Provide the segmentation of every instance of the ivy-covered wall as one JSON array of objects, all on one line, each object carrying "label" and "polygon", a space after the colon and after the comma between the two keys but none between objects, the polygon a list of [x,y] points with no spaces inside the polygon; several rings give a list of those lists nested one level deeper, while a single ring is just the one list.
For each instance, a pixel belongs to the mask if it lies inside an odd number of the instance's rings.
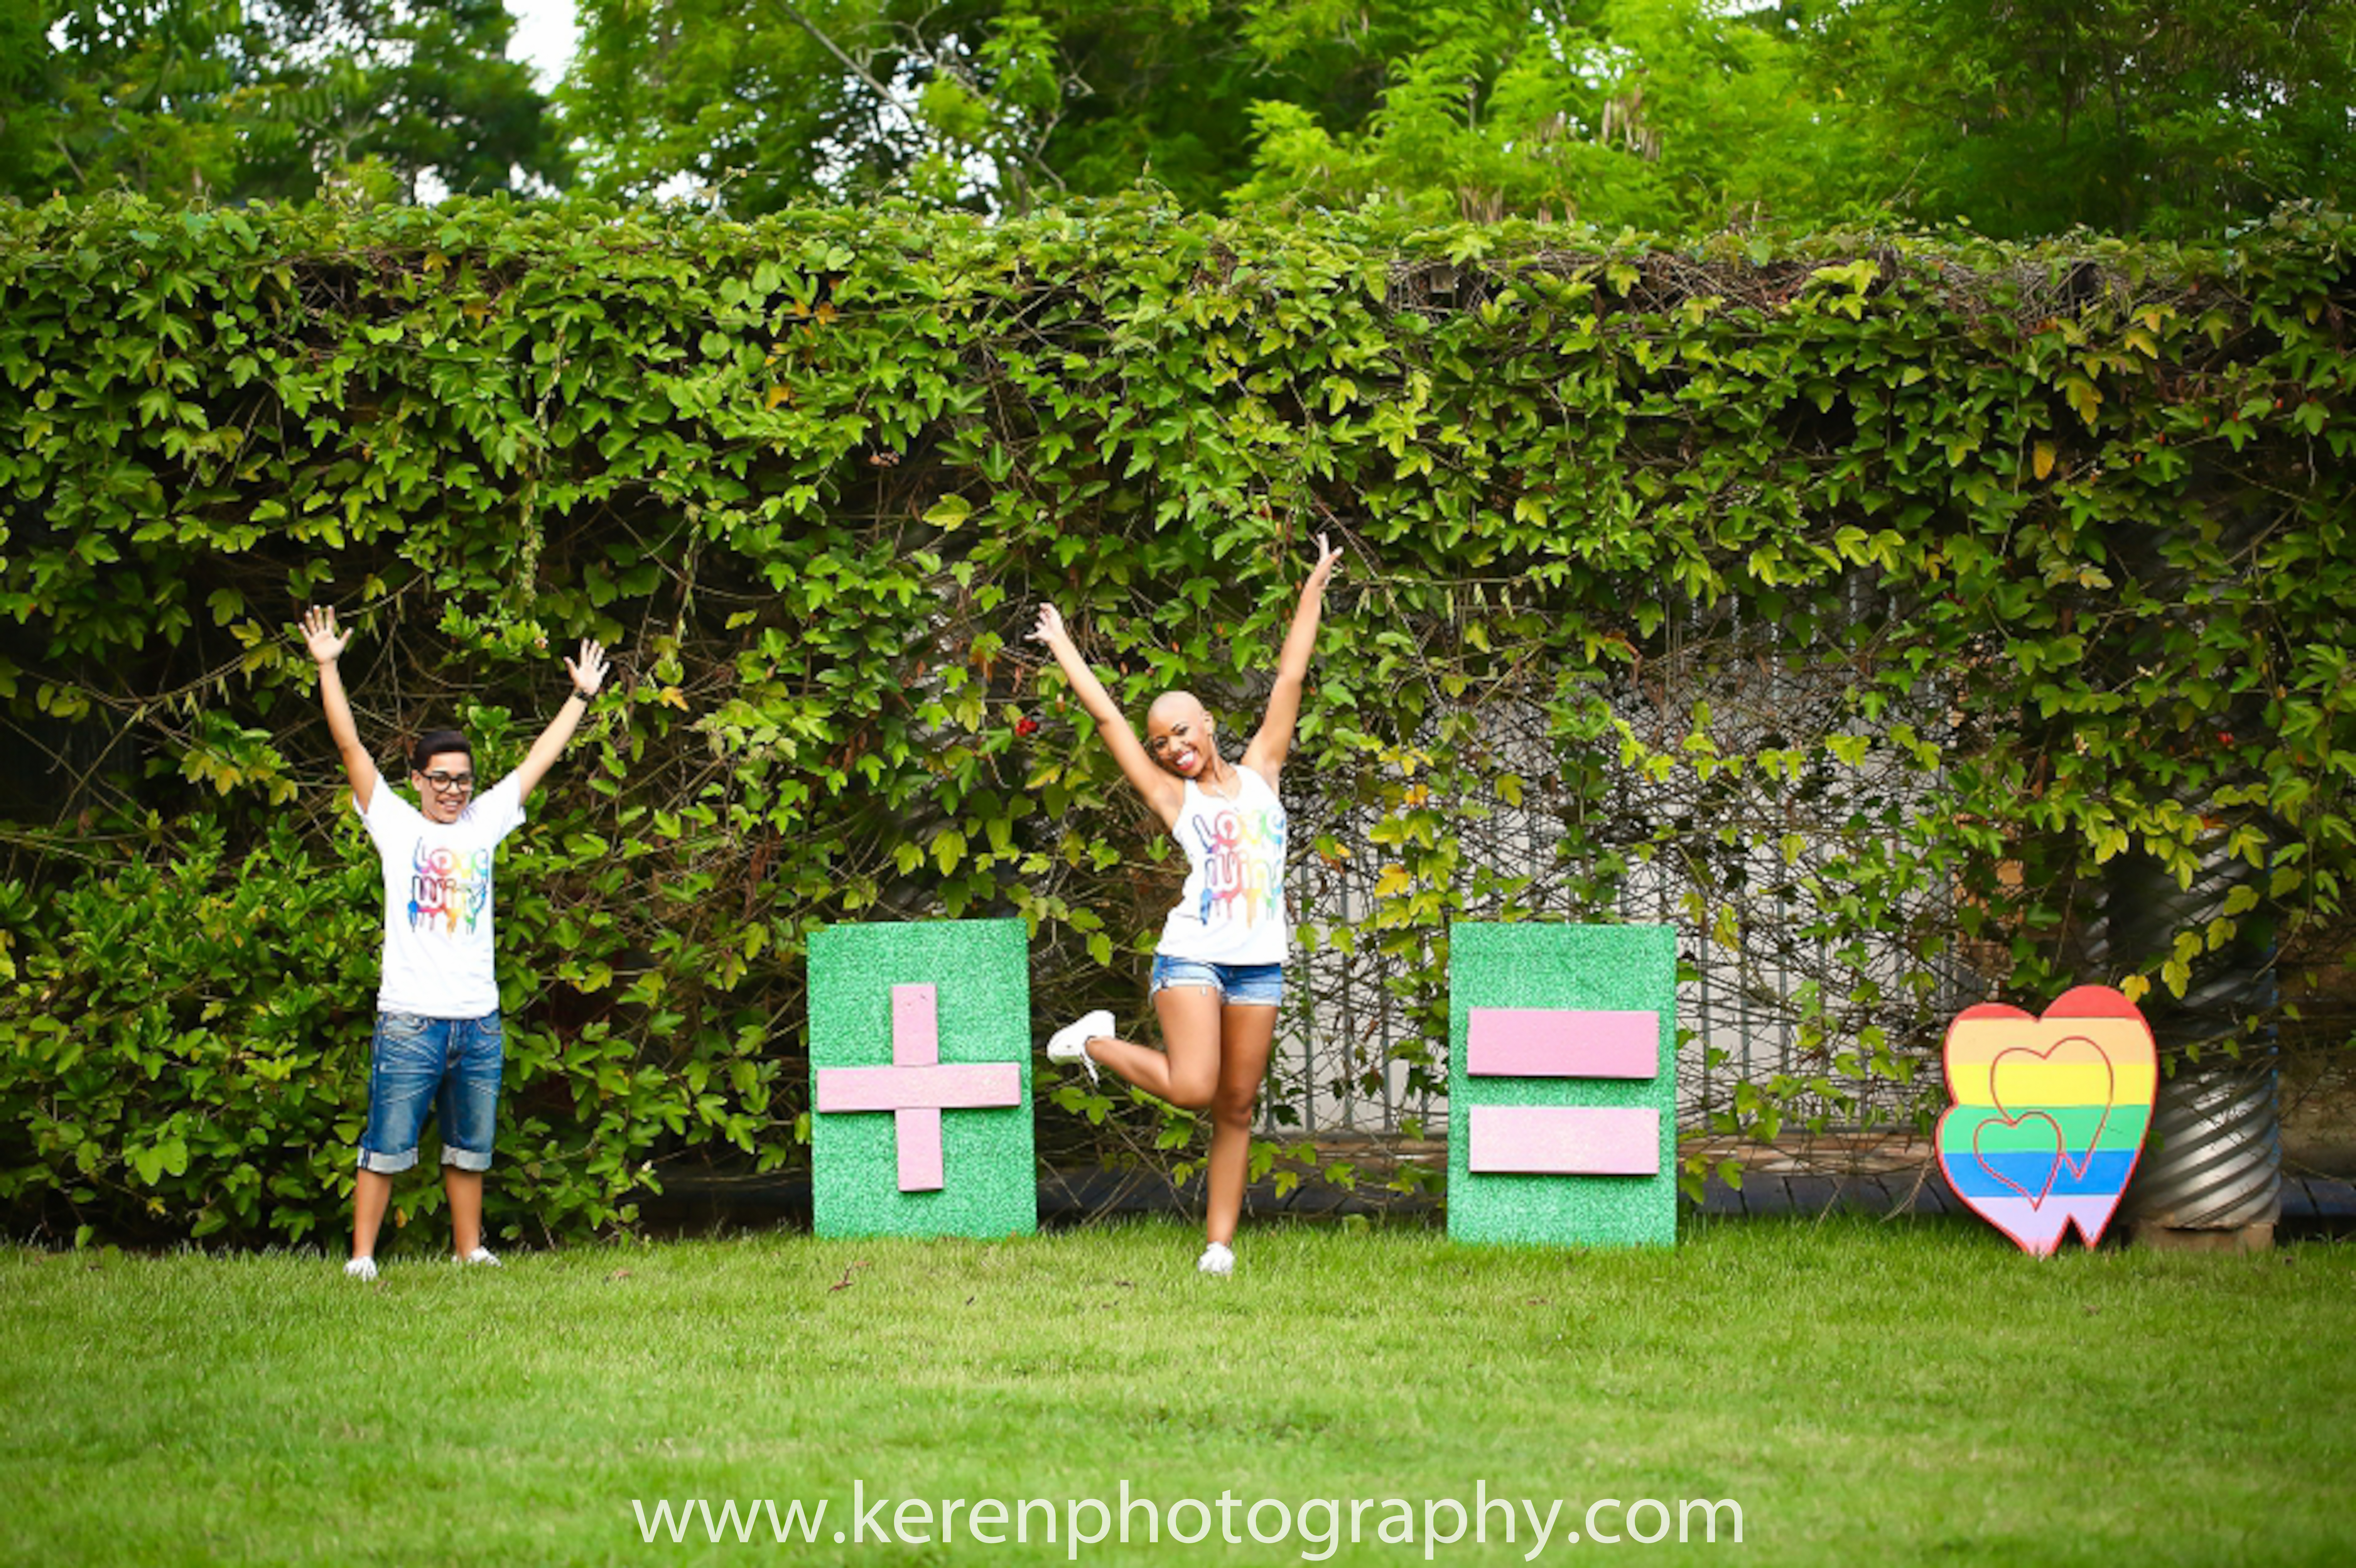
[{"label": "ivy-covered wall", "polygon": [[[1024,635],[1042,599],[1058,602],[1130,707],[1185,683],[1247,731],[1316,533],[1348,544],[1291,770],[1306,941],[1371,954],[1415,1030],[1388,1051],[1419,1083],[1442,1070],[1446,920],[1610,912],[1630,876],[1675,864],[1689,945],[1740,941],[1732,885],[1773,864],[1821,962],[1788,1003],[1816,1071],[1750,1086],[1715,1130],[1768,1134],[1839,1103],[1842,1081],[1904,1075],[1939,1027],[1929,975],[1959,963],[2032,1008],[2072,979],[2117,979],[2165,1007],[2234,955],[2329,960],[2344,947],[2356,753],[2350,220],[2306,211],[2206,249],[1733,235],[1687,250],[1515,225],[1417,232],[1323,216],[1269,228],[1123,202],[1000,224],[890,211],[794,213],[755,224],[590,207],[182,211],[106,202],[0,213],[0,1197],[20,1227],[286,1240],[340,1226],[363,1095],[377,934],[373,859],[343,803],[294,616],[322,601],[359,630],[344,666],[365,735],[387,763],[423,727],[471,726],[487,772],[512,763],[565,689],[557,655],[584,633],[618,645],[622,672],[502,859],[501,948],[511,1063],[494,1226],[534,1237],[625,1227],[665,1169],[803,1157],[803,945],[827,922],[1013,912],[1031,921],[1041,1025],[1101,1001],[1136,1016],[1144,956],[1179,869]],[[1190,1152],[1193,1123],[1064,1081],[1042,1123],[1048,1158]],[[2192,880],[2243,865],[2220,901],[2124,939],[2116,889]],[[1789,722],[1727,724],[1697,693],[1760,670],[1806,678]],[[1375,902],[1342,923],[1316,905],[1317,871],[1374,856]],[[1544,854],[1501,865],[1480,836],[1503,813],[1538,826]],[[1869,972],[1868,935],[1919,961],[1907,976]],[[1632,810],[1633,782],[1682,793],[1677,811]]]}]

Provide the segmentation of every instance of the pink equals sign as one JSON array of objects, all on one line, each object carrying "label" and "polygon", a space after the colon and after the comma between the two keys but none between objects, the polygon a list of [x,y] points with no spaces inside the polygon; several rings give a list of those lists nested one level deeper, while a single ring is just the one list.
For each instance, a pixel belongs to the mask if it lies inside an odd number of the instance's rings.
[{"label": "pink equals sign", "polygon": [[[1469,1076],[1648,1080],[1658,1076],[1660,1019],[1655,1011],[1473,1008],[1468,1019],[1467,1069]],[[1657,1175],[1660,1168],[1660,1113],[1653,1107],[1472,1106],[1467,1114],[1468,1170],[1478,1174]]]}]

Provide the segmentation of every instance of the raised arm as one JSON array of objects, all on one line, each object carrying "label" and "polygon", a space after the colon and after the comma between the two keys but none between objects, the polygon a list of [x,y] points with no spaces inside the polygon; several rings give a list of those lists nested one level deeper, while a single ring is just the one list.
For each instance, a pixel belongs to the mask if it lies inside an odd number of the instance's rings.
[{"label": "raised arm", "polygon": [[1324,589],[1341,559],[1341,551],[1329,546],[1325,535],[1319,535],[1319,557],[1302,590],[1280,654],[1276,678],[1262,723],[1247,748],[1242,762],[1273,784],[1288,756],[1297,721],[1303,686],[1319,630]]},{"label": "raised arm", "polygon": [[1059,612],[1053,604],[1042,604],[1032,637],[1046,645],[1084,708],[1093,719],[1125,776],[1167,826],[1174,821],[1183,798],[1183,783],[1156,765],[1068,635]]},{"label": "raised arm", "polygon": [[567,746],[609,669],[604,648],[595,640],[584,638],[577,657],[563,661],[574,688],[515,771],[520,798],[528,798]]},{"label": "raised arm", "polygon": [[350,638],[350,632],[338,632],[333,607],[308,607],[300,624],[307,650],[317,665],[321,697],[328,727],[355,798],[363,813],[369,807],[380,776],[371,756],[360,741],[339,673],[338,661]]}]

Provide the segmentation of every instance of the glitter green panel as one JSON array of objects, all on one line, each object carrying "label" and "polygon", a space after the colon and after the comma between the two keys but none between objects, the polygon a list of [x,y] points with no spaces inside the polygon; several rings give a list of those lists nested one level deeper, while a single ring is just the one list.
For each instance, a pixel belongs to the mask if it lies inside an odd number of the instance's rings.
[{"label": "glitter green panel", "polygon": [[1021,920],[846,924],[824,929],[810,940],[809,966],[812,1099],[820,1068],[889,1066],[892,1062],[892,987],[927,983],[937,987],[939,1060],[943,1064],[1011,1062],[1021,1068],[1022,1099],[1012,1107],[942,1111],[943,1188],[935,1191],[899,1190],[895,1119],[890,1113],[812,1113],[813,1230],[821,1236],[903,1235],[996,1237],[1036,1231],[1027,934]]},{"label": "glitter green panel", "polygon": [[[1448,1228],[1451,1238],[1467,1242],[1555,1245],[1670,1245],[1676,1237],[1676,931],[1667,925],[1458,923],[1450,931],[1450,1029],[1451,1050]],[[1649,1178],[1472,1174],[1468,1168],[1467,1111],[1474,1105],[1657,1107],[1661,1129],[1660,1170]],[[1659,1018],[1658,1071],[1649,1081],[1471,1076],[1466,1057],[1469,1018],[1473,1008],[1651,1010]]]}]

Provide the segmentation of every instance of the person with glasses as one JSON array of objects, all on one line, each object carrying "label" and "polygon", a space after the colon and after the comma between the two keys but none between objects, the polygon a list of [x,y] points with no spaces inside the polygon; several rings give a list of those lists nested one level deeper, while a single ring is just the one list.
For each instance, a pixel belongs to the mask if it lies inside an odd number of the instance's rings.
[{"label": "person with glasses", "polygon": [[493,946],[493,864],[497,846],[525,819],[524,802],[567,745],[608,670],[604,648],[588,638],[564,664],[574,688],[516,770],[478,795],[470,741],[457,730],[435,730],[418,739],[409,758],[416,807],[383,784],[374,761],[360,741],[337,667],[351,634],[338,631],[334,609],[312,607],[300,628],[318,670],[323,707],[351,793],[381,861],[385,931],[370,1067],[369,1113],[359,1147],[352,1248],[346,1274],[363,1282],[376,1278],[375,1244],[396,1175],[413,1167],[428,1114],[437,1117],[455,1257],[463,1264],[498,1264],[482,1238],[483,1175],[491,1163],[503,1045]]}]

